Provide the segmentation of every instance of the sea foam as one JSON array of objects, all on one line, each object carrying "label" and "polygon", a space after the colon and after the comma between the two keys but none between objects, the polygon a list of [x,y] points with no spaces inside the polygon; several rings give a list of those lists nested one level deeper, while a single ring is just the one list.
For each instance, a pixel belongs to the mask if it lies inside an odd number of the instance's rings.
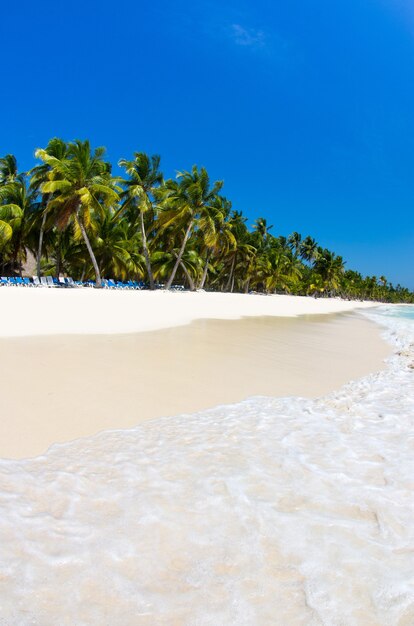
[{"label": "sea foam", "polygon": [[64,445],[54,445],[46,455],[27,461],[0,461],[0,624],[9,626],[48,625],[243,626],[292,625],[363,626],[412,626],[414,615],[414,321],[403,317],[410,309],[397,310],[384,307],[366,314],[380,323],[385,336],[396,348],[385,370],[351,383],[318,401],[299,398],[257,398],[192,415],[153,420],[128,431],[109,431]]}]

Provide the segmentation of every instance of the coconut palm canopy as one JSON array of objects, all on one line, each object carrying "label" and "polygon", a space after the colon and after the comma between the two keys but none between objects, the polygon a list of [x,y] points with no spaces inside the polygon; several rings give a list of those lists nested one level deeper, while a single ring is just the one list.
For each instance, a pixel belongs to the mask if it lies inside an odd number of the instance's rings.
[{"label": "coconut palm canopy", "polygon": [[276,227],[268,223],[265,216],[258,216],[250,230],[246,218],[223,194],[223,181],[211,181],[206,168],[193,166],[191,170],[179,172],[175,179],[164,180],[158,155],[151,156],[139,151],[119,161],[124,176],[114,177],[103,147],[93,149],[88,140],[67,142],[54,137],[45,148],[36,149],[35,154],[39,162],[29,173],[19,172],[16,158],[9,154],[0,159],[0,260],[3,274],[23,274],[28,251],[36,257],[38,275],[71,275],[76,279],[95,279],[98,288],[103,277],[124,280],[142,280],[150,289],[182,285],[187,288],[239,292],[287,293],[300,295],[329,296],[395,302],[414,302],[414,293],[399,285],[394,285],[384,276],[367,276],[348,268],[341,255],[320,246],[311,234],[295,232],[287,235],[276,234]]}]

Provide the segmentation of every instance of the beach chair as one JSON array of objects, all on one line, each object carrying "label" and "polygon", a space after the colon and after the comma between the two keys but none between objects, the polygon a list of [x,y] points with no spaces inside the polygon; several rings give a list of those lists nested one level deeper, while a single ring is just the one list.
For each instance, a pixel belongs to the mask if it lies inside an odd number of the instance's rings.
[{"label": "beach chair", "polygon": [[9,285],[15,286],[17,283],[16,284],[16,279],[13,277],[7,277],[7,278]]},{"label": "beach chair", "polygon": [[53,277],[53,286],[58,287],[60,287],[61,286],[59,281],[57,277]]},{"label": "beach chair", "polygon": [[38,276],[33,276],[33,286],[37,287],[41,286],[41,283]]},{"label": "beach chair", "polygon": [[108,279],[107,282],[109,288],[111,289],[115,289],[116,287],[116,285],[113,279]]},{"label": "beach chair", "polygon": [[76,286],[72,277],[68,277],[64,279],[67,286],[71,287],[75,287]]},{"label": "beach chair", "polygon": [[54,283],[53,278],[52,276],[47,276],[46,278],[47,282],[47,286],[50,287],[55,287]]},{"label": "beach chair", "polygon": [[1,276],[0,281],[3,286],[9,286],[9,284],[7,278],[8,277],[2,277]]},{"label": "beach chair", "polygon": [[40,278],[41,286],[46,287],[50,286],[48,284],[47,277],[43,276]]},{"label": "beach chair", "polygon": [[59,285],[63,287],[66,287],[67,285],[66,280],[65,282],[65,277],[63,276],[59,276]]}]

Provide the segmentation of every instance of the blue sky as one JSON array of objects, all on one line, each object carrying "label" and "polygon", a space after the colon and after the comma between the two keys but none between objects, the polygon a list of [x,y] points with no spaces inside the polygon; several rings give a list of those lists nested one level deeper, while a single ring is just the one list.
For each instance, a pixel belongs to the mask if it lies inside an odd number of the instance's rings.
[{"label": "blue sky", "polygon": [[113,163],[137,150],[160,154],[166,177],[195,163],[206,166],[212,178],[224,179],[227,198],[252,221],[262,215],[274,226],[273,233],[287,235],[294,230],[314,236],[320,244],[344,256],[348,267],[376,275],[386,274],[391,280],[414,288],[413,256],[414,248],[414,7],[412,0],[367,0],[203,1],[86,1],[29,3],[25,1],[3,8],[0,35],[3,50],[0,153],[15,153],[23,170],[32,166],[34,148],[44,146],[51,137],[89,138],[94,145],[105,145]]}]

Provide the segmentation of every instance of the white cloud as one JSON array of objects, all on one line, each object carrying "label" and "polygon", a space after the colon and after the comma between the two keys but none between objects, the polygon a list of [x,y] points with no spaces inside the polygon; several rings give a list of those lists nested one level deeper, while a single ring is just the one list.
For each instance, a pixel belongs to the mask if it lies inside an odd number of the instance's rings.
[{"label": "white cloud", "polygon": [[264,31],[247,28],[239,24],[231,24],[231,35],[233,40],[237,45],[249,47],[260,48],[264,47],[266,42],[266,37]]}]

